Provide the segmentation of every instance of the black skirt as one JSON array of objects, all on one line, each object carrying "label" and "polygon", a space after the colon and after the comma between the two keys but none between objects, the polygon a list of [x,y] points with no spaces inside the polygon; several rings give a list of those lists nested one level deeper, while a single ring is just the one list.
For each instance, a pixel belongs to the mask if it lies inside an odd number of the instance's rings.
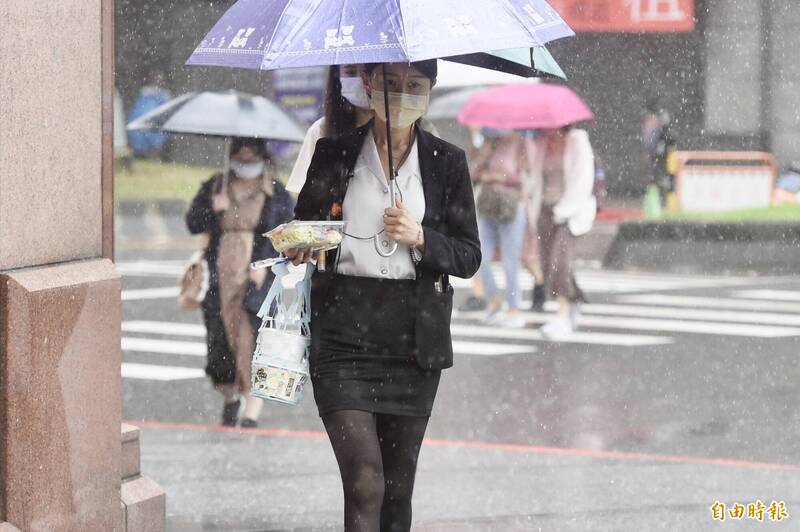
[{"label": "black skirt", "polygon": [[394,280],[338,275],[334,275],[329,286],[321,311],[312,321],[311,328],[319,328],[319,345],[312,349],[310,357],[310,370],[314,396],[320,416],[336,410],[352,409],[393,415],[430,416],[438,385],[441,371],[421,369],[414,358],[416,347],[415,326],[416,304],[416,280]]}]

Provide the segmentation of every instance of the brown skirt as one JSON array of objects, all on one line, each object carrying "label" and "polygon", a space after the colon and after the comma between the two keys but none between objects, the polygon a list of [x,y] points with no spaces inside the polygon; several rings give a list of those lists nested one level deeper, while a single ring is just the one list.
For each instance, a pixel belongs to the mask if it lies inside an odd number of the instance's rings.
[{"label": "brown skirt", "polygon": [[550,293],[554,297],[564,297],[572,302],[585,302],[586,298],[576,282],[574,272],[574,264],[576,237],[571,233],[567,223],[556,224],[551,206],[543,205],[538,221],[539,251],[546,284]]}]

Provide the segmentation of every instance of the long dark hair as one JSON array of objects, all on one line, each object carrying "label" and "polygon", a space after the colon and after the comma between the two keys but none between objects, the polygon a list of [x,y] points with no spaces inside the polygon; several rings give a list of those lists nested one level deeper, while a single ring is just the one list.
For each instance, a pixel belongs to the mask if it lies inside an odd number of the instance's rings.
[{"label": "long dark hair", "polygon": [[[419,72],[431,81],[431,88],[436,83],[438,72],[438,64],[436,59],[431,59],[411,63],[412,66],[416,68]],[[370,75],[377,67],[381,66],[381,63],[372,63],[364,65],[365,74]]]},{"label": "long dark hair", "polygon": [[324,106],[324,115],[325,119],[323,133],[324,136],[330,138],[338,138],[347,132],[355,128],[356,124],[356,110],[354,106],[341,95],[342,88],[340,78],[340,66],[329,66],[328,78]]},{"label": "long dark hair", "polygon": [[272,156],[268,150],[264,139],[245,137],[233,137],[231,141],[230,154],[232,156],[239,152],[243,148],[249,148],[259,157],[268,163],[272,161]]}]

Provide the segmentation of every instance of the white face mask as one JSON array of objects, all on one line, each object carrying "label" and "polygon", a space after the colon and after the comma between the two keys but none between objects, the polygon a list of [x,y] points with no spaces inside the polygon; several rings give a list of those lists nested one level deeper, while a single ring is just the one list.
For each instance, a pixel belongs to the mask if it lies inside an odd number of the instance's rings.
[{"label": "white face mask", "polygon": [[[391,126],[394,128],[404,128],[408,127],[424,115],[427,110],[430,94],[420,95],[415,95],[404,93],[388,92],[389,102],[389,110],[391,114]],[[372,90],[372,107],[378,117],[386,122],[385,109],[384,94],[382,90]]]},{"label": "white face mask", "polygon": [[364,109],[370,109],[370,103],[361,77],[341,77],[340,80],[342,89],[341,92],[342,96],[354,106]]},{"label": "white face mask", "polygon": [[257,178],[263,175],[265,166],[264,161],[256,161],[248,163],[244,163],[236,160],[231,160],[230,167],[234,174],[239,178],[249,180]]}]

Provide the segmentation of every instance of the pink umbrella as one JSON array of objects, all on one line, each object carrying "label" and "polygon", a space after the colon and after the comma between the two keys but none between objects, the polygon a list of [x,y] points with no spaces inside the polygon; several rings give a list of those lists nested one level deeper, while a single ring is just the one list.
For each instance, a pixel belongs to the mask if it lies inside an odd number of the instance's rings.
[{"label": "pink umbrella", "polygon": [[543,83],[526,83],[493,88],[473,95],[459,112],[457,117],[459,122],[465,125],[486,127],[500,129],[555,129],[579,122],[593,119],[594,115],[588,107],[568,86]]}]

